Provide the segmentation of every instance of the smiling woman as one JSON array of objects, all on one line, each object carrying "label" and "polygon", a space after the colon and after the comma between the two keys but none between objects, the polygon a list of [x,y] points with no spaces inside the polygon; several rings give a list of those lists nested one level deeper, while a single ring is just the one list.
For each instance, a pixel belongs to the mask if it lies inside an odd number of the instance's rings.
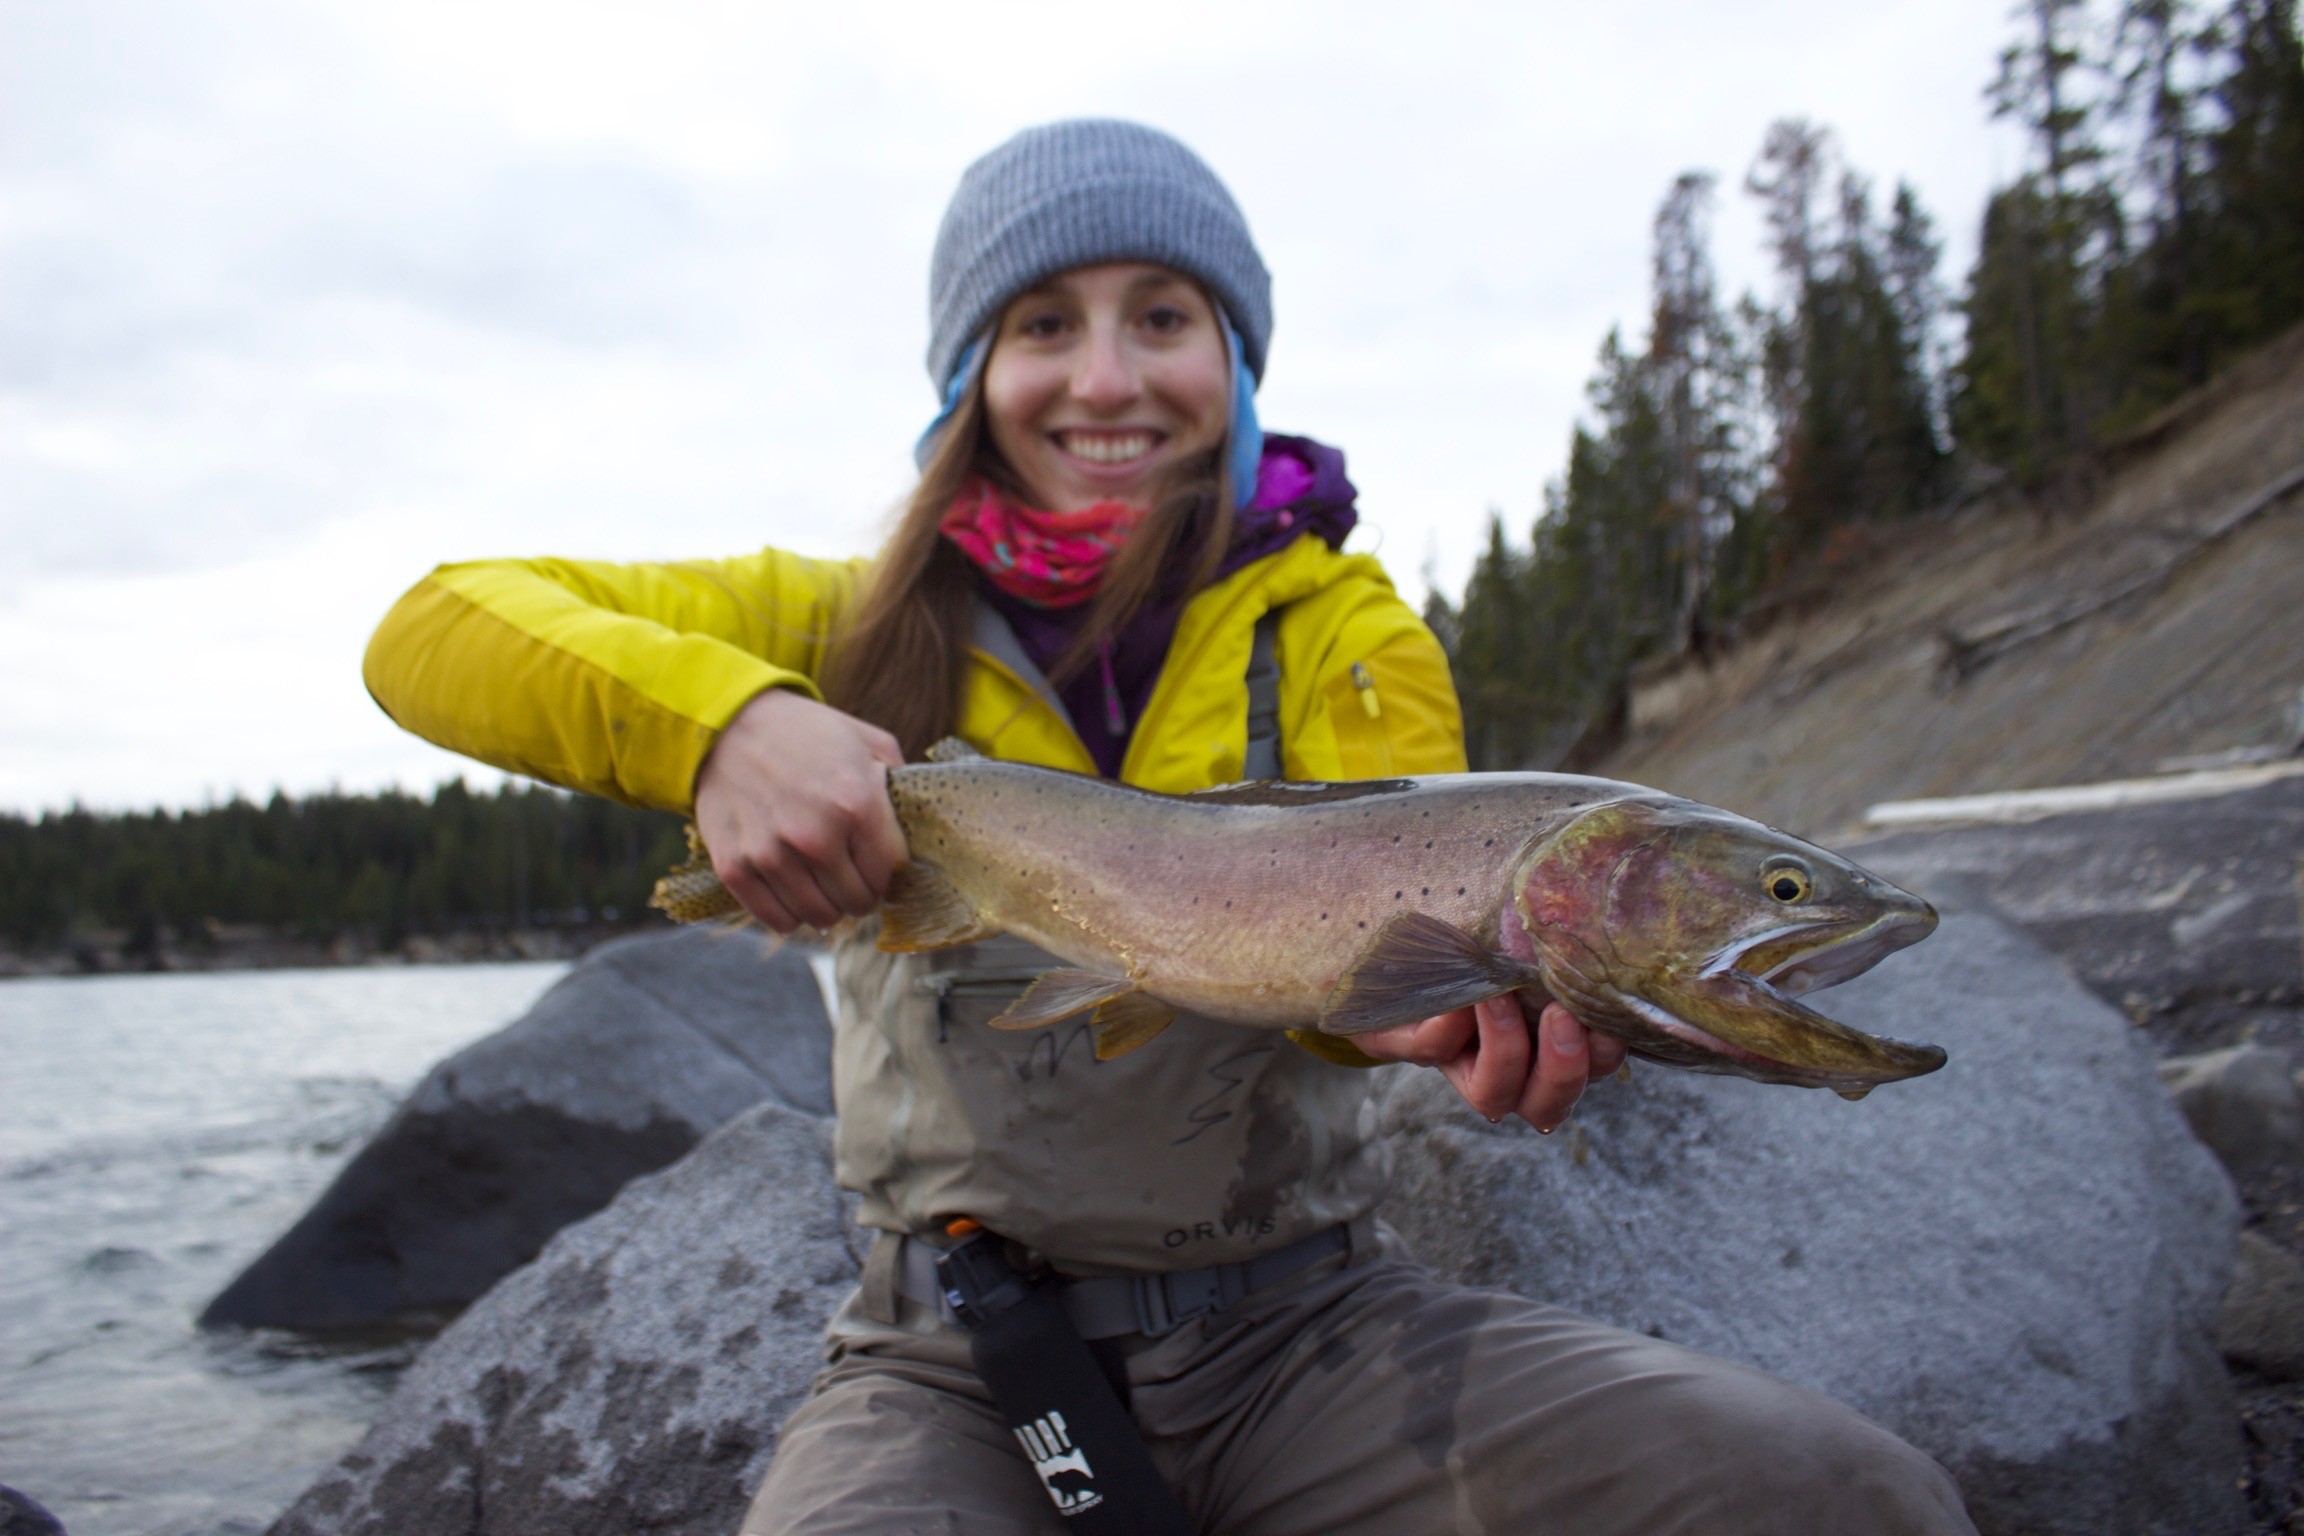
[{"label": "smiling woman", "polygon": [[[537,559],[444,567],[399,602],[370,646],[368,684],[393,717],[447,746],[562,783],[694,814],[720,884],[768,927],[835,926],[837,1171],[875,1237],[861,1284],[831,1323],[826,1373],[789,1422],[745,1526],[747,1533],[1117,1531],[1362,1532],[1457,1529],[1471,1509],[1484,1529],[1731,1533],[1780,1529],[1786,1509],[1836,1533],[1968,1531],[1955,1490],[1935,1465],[1847,1410],[1736,1366],[1515,1298],[1459,1291],[1418,1271],[1372,1216],[1389,1172],[1364,1067],[1393,1058],[1439,1067],[1481,1114],[1551,1128],[1622,1052],[1553,1003],[1531,1022],[1509,998],[1344,1040],[1259,1034],[1188,1012],[1165,1024],[1161,1048],[1111,1056],[979,1026],[1060,961],[984,923],[931,955],[882,951],[880,903],[911,855],[890,802],[889,773],[949,734],[986,757],[1182,795],[1248,777],[1337,780],[1461,771],[1462,731],[1444,654],[1374,561],[1340,549],[1358,514],[1339,452],[1305,438],[1263,434],[1253,404],[1272,329],[1269,278],[1231,194],[1185,145],[1137,124],[1079,120],[1026,131],[970,167],[943,221],[932,267],[929,367],[942,407],[918,446],[922,475],[877,558],[827,563],[772,550],[733,560],[628,567]],[[986,825],[1021,842],[1064,825],[1004,775]],[[1367,861],[1317,849],[1293,887],[1366,884]],[[1209,928],[1277,932],[1277,904],[1248,891]]]}]

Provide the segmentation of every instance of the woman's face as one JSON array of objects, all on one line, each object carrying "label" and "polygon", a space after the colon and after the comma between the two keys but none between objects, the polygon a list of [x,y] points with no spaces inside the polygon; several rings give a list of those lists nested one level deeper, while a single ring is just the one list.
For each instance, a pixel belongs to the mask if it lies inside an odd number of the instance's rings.
[{"label": "woman's face", "polygon": [[1177,465],[1218,445],[1229,423],[1231,367],[1217,312],[1196,283],[1163,266],[1115,262],[1063,272],[1013,300],[999,321],[986,367],[983,396],[991,440],[1036,506],[1049,511],[1076,511],[1104,500],[1146,506],[1159,479]]}]

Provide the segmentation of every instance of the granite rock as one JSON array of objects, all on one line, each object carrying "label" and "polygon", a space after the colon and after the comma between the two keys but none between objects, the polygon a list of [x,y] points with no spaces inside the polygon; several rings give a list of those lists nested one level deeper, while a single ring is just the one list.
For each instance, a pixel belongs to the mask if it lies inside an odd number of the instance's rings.
[{"label": "granite rock", "polygon": [[805,1393],[819,1365],[824,1321],[860,1271],[851,1206],[832,1185],[830,1120],[771,1101],[742,1114],[670,1169],[632,1181],[603,1212],[558,1234],[535,1262],[500,1283],[427,1348],[362,1441],[279,1518],[271,1536],[630,1536],[730,1536],[774,1451],[775,1429]]},{"label": "granite rock", "polygon": [[533,1257],[557,1230],[602,1208],[628,1180],[671,1163],[736,1115],[765,1099],[808,1114],[830,1113],[829,1023],[806,949],[773,946],[758,932],[694,929],[620,939],[595,950],[543,995],[524,1017],[438,1064],[303,1217],[209,1304],[202,1325],[342,1330],[411,1323],[435,1325]]},{"label": "granite rock", "polygon": [[1621,1325],[1744,1361],[1844,1401],[1932,1454],[1956,1476],[1983,1532],[2204,1535],[2240,1528],[2236,1410],[2216,1344],[2218,1309],[2232,1271],[2237,1211],[2229,1182],[2172,1108],[2137,1032],[2020,932],[1982,912],[1952,913],[1935,937],[1819,999],[1825,1011],[1872,1032],[1944,1044],[1951,1061],[1938,1075],[1882,1087],[1864,1101],[1635,1065],[1630,1082],[1597,1085],[1561,1135],[1487,1126],[1428,1072],[1391,1075],[1383,1107],[1401,1162],[1390,1218],[1439,1272],[1469,1282],[1501,1285]]},{"label": "granite rock", "polygon": [[2286,1250],[2253,1232],[2241,1234],[2234,1279],[2220,1313],[2219,1340],[2225,1359],[2269,1382],[2304,1382],[2304,1264]]},{"label": "granite rock", "polygon": [[36,1500],[8,1486],[0,1485],[0,1536],[65,1536],[64,1528],[54,1515]]},{"label": "granite rock", "polygon": [[2284,1052],[2257,1045],[2245,1045],[2164,1060],[2159,1067],[2160,1078],[2194,1133],[2234,1172],[2242,1173],[2304,1157],[2304,1094],[2300,1094],[2291,1061]]}]

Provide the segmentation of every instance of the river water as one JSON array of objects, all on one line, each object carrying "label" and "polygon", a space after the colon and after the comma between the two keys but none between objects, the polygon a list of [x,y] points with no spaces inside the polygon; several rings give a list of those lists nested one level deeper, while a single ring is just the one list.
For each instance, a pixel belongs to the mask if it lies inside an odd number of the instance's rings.
[{"label": "river water", "polygon": [[0,1480],[48,1504],[74,1536],[184,1536],[256,1532],[361,1432],[408,1358],[410,1346],[318,1348],[286,1336],[204,1337],[192,1324],[203,1304],[298,1215],[432,1062],[519,1014],[566,966],[538,963],[32,980],[0,982]]}]

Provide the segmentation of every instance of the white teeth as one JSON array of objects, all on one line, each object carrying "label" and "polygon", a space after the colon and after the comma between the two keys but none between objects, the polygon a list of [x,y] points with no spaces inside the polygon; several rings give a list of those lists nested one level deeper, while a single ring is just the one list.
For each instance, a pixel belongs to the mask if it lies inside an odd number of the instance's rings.
[{"label": "white teeth", "polygon": [[1065,433],[1059,438],[1066,452],[1078,457],[1100,463],[1120,463],[1139,458],[1150,452],[1154,443],[1153,433],[1137,433],[1117,436]]}]

